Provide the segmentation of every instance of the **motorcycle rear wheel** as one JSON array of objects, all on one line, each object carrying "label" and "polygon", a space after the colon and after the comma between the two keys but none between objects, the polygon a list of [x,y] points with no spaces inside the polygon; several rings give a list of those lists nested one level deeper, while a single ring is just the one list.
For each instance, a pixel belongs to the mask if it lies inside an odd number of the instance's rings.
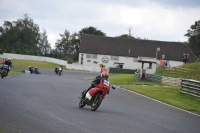
[{"label": "motorcycle rear wheel", "polygon": [[81,99],[79,103],[79,107],[82,108],[87,104]]},{"label": "motorcycle rear wheel", "polygon": [[100,95],[97,94],[95,97],[94,101],[93,101],[91,106],[91,110],[94,111],[99,107],[103,99]]}]

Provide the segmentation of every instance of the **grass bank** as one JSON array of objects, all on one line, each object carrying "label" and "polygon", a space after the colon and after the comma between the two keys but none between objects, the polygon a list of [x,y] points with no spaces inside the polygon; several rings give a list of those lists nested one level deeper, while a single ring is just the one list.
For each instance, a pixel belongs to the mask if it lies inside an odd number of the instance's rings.
[{"label": "grass bank", "polygon": [[179,78],[184,78],[198,80],[200,81],[200,62],[195,62],[193,63],[192,63],[180,66],[180,69],[176,68],[166,69],[158,69],[155,74],[157,75],[170,77]]},{"label": "grass bank", "polygon": [[18,67],[23,67],[28,68],[30,66],[34,67],[43,68],[54,69],[54,68],[59,66],[59,64],[52,63],[48,62],[38,61],[28,60],[24,60],[12,59],[12,62],[13,66]]},{"label": "grass bank", "polygon": [[24,70],[12,70],[12,68],[8,74],[9,75],[19,74],[23,74],[24,72]]},{"label": "grass bank", "polygon": [[123,88],[139,93],[157,100],[182,109],[193,112],[194,113],[200,114],[200,100],[185,94],[180,93],[180,88],[170,87],[164,87],[158,86],[160,87],[150,86],[122,86]]}]

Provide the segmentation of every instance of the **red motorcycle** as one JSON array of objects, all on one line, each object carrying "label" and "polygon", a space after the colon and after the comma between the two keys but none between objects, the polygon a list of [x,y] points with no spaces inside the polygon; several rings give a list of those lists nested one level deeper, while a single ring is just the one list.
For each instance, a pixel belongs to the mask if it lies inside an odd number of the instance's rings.
[{"label": "red motorcycle", "polygon": [[[89,90],[86,94],[84,98],[78,97],[80,98],[79,107],[82,108],[87,104],[89,106],[91,106],[91,110],[94,111],[99,107],[102,101],[105,97],[106,94],[109,94],[110,90],[110,85],[109,81],[105,80],[102,81],[102,82],[95,87]],[[86,90],[82,92],[82,95],[84,95]],[[115,86],[112,86],[113,89],[115,89]]]}]

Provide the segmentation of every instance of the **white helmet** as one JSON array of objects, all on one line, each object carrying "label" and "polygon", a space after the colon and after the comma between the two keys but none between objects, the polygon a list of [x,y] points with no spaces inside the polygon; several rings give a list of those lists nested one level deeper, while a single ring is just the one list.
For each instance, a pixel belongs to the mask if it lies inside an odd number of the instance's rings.
[{"label": "white helmet", "polygon": [[11,58],[8,58],[8,61],[11,61]]}]

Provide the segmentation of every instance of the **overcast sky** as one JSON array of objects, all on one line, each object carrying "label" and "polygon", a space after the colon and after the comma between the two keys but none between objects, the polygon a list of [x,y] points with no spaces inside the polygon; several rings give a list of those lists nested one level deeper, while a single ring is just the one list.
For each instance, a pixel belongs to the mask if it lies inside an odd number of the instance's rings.
[{"label": "overcast sky", "polygon": [[171,41],[187,41],[187,39],[184,35],[190,27],[195,21],[200,20],[200,0],[0,0],[0,26],[3,26],[4,21],[15,21],[20,18],[22,18],[23,14],[28,14],[29,17],[33,19],[36,24],[38,24],[41,30],[44,29],[47,31],[48,39],[53,48],[57,39],[59,39],[59,33],[63,33],[67,29],[70,33],[79,32],[83,28],[91,26],[95,27],[100,30],[104,32],[108,36],[113,37],[118,36],[124,34],[128,34],[128,29],[131,25],[132,29],[132,35],[135,37],[146,38],[150,40]]}]

